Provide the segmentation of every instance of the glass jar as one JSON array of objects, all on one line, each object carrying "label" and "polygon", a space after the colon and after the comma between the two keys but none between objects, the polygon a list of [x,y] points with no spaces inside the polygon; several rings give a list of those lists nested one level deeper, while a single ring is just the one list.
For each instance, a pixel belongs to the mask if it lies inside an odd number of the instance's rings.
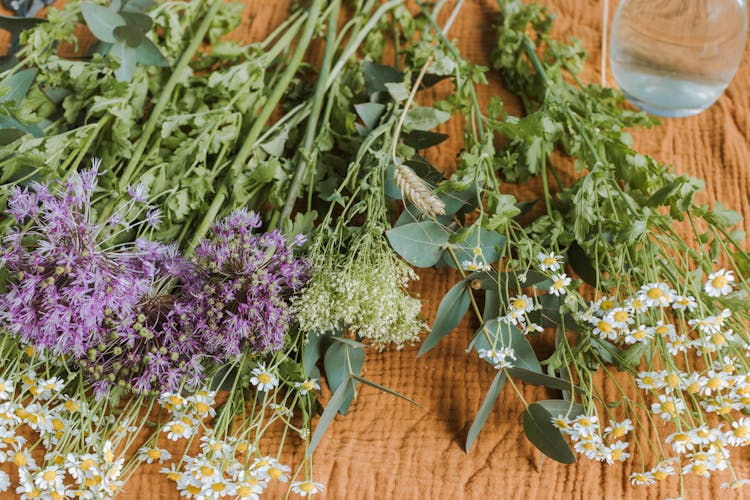
[{"label": "glass jar", "polygon": [[746,0],[621,0],[617,6],[610,37],[610,60],[615,79],[628,100],[641,109],[656,115],[671,117],[689,116],[701,112],[715,102],[725,90],[736,72],[743,54],[747,30]]}]

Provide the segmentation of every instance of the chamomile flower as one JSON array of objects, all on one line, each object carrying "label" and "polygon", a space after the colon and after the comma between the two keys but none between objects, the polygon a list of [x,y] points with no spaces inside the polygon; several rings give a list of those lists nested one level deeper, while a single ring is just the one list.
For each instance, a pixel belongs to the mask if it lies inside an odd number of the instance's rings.
[{"label": "chamomile flower", "polygon": [[641,324],[637,327],[635,327],[627,331],[625,334],[624,342],[627,344],[634,344],[639,342],[646,344],[653,338],[654,334],[652,327],[648,327],[645,325]]},{"label": "chamomile flower", "polygon": [[258,364],[260,365],[252,370],[253,377],[249,380],[253,385],[257,387],[259,391],[266,392],[271,390],[278,386],[280,380],[262,364]]},{"label": "chamomile flower", "polygon": [[617,330],[615,325],[610,322],[607,318],[598,318],[596,322],[592,333],[598,336],[603,339],[609,339],[613,340],[617,338]]},{"label": "chamomile flower", "polygon": [[615,307],[609,311],[610,312],[606,315],[606,319],[619,329],[624,329],[629,327],[634,321],[632,313],[625,307]]},{"label": "chamomile flower", "polygon": [[491,364],[498,370],[502,369],[513,368],[513,363],[516,359],[515,351],[512,347],[508,346],[506,347],[502,347],[498,349],[479,349],[478,352],[480,358],[484,359]]},{"label": "chamomile flower", "polygon": [[300,394],[304,396],[309,392],[316,391],[320,390],[320,387],[316,379],[308,379],[303,382],[295,382],[295,388],[297,388]]},{"label": "chamomile flower", "polygon": [[694,443],[691,435],[687,432],[678,431],[669,435],[665,440],[666,444],[671,444],[673,449],[677,454],[681,454],[685,453],[694,449]]},{"label": "chamomile flower", "polygon": [[553,282],[549,289],[549,293],[556,296],[565,295],[567,291],[566,287],[570,285],[572,280],[564,272],[559,274],[554,274],[551,278]]},{"label": "chamomile flower", "polygon": [[674,293],[667,283],[659,282],[643,285],[638,292],[638,297],[649,307],[666,307],[672,302]]},{"label": "chamomile flower", "polygon": [[720,270],[710,274],[707,280],[704,284],[704,290],[706,294],[712,297],[717,297],[729,294],[733,288],[732,283],[734,282],[735,278],[731,270],[720,269]]},{"label": "chamomile flower", "polygon": [[634,430],[634,425],[630,419],[626,419],[620,422],[617,422],[613,420],[610,420],[610,425],[604,429],[604,436],[613,439],[618,439],[627,435],[630,431]]},{"label": "chamomile flower", "polygon": [[186,439],[191,437],[195,431],[194,427],[190,424],[181,419],[171,421],[164,427],[163,432],[167,434],[168,439],[172,441],[176,441],[180,439]]},{"label": "chamomile flower", "polygon": [[721,484],[721,488],[724,489],[737,489],[741,488],[746,485],[750,485],[750,479],[738,479],[740,480],[735,480],[731,482],[723,483]]},{"label": "chamomile flower", "polygon": [[673,464],[673,459],[668,459],[660,462],[649,472],[656,481],[660,481],[666,479],[666,478],[675,474],[675,470]]},{"label": "chamomile flower", "polygon": [[718,372],[711,370],[706,373],[705,377],[701,377],[701,385],[700,394],[706,396],[710,396],[727,388],[731,379],[730,376],[723,372]]},{"label": "chamomile flower", "polygon": [[139,450],[139,460],[150,464],[154,462],[158,462],[160,464],[166,461],[171,459],[171,454],[165,449],[161,449],[157,447],[144,447]]},{"label": "chamomile flower", "polygon": [[35,486],[42,490],[49,490],[61,488],[63,487],[63,482],[65,475],[64,471],[60,470],[60,468],[56,466],[51,466],[40,471],[35,474],[34,481]]},{"label": "chamomile flower", "polygon": [[686,311],[693,312],[698,306],[695,297],[691,296],[675,295],[673,300],[672,307],[675,310]]},{"label": "chamomile flower", "polygon": [[731,423],[731,429],[726,432],[725,437],[725,442],[732,446],[744,446],[750,444],[750,418],[744,417]]},{"label": "chamomile flower", "polygon": [[675,356],[683,352],[687,352],[688,350],[693,344],[685,335],[676,335],[665,343],[668,351],[671,355]]},{"label": "chamomile flower", "polygon": [[656,482],[652,473],[648,471],[644,471],[642,472],[635,472],[630,475],[631,484],[636,485],[650,485]]},{"label": "chamomile flower", "polygon": [[0,492],[4,492],[7,491],[10,486],[10,478],[8,474],[4,471],[0,471]]},{"label": "chamomile flower", "polygon": [[661,395],[657,395],[657,402],[654,402],[651,406],[651,412],[656,415],[667,421],[670,421],[686,410],[686,406],[683,400],[675,397]]},{"label": "chamomile flower", "polygon": [[530,312],[534,309],[535,305],[533,299],[524,294],[512,297],[508,302],[509,310],[512,312],[520,313],[521,314]]},{"label": "chamomile flower", "polygon": [[292,483],[291,490],[295,493],[303,497],[311,496],[320,492],[323,491],[324,487],[321,483],[314,482],[309,480],[307,481],[300,481]]},{"label": "chamomile flower", "polygon": [[532,334],[539,333],[543,332],[543,328],[539,325],[535,323],[531,322],[523,326],[522,331],[523,335],[527,335]]},{"label": "chamomile flower", "polygon": [[628,299],[625,303],[625,307],[629,309],[631,312],[638,313],[642,313],[646,311],[648,307],[644,301],[640,297],[636,296],[636,297]]},{"label": "chamomile flower", "polygon": [[600,314],[605,315],[617,306],[617,301],[616,297],[612,296],[604,296],[597,300],[592,306],[593,312]]},{"label": "chamomile flower", "polygon": [[559,270],[561,266],[560,265],[563,259],[562,255],[556,255],[554,252],[548,253],[541,252],[537,254],[537,259],[539,262],[539,269],[542,271],[550,271],[555,272]]},{"label": "chamomile flower", "polygon": [[11,380],[7,379],[0,378],[0,401],[4,400],[8,400],[14,393],[14,385]]},{"label": "chamomile flower", "polygon": [[629,446],[627,442],[623,441],[618,441],[606,446],[602,447],[605,452],[603,455],[604,461],[608,463],[608,464],[612,464],[617,461],[624,461],[631,456],[625,451]]}]

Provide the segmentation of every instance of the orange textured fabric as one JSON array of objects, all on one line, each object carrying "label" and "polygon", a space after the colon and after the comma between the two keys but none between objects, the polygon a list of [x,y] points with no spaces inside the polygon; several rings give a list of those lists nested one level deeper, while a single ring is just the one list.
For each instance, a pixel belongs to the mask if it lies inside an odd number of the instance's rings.
[{"label": "orange textured fabric", "polygon": [[[477,325],[468,316],[452,334],[426,356],[416,359],[417,347],[392,352],[368,353],[364,376],[409,396],[427,408],[423,410],[369,387],[362,387],[347,417],[338,416],[314,456],[314,479],[327,485],[323,499],[453,499],[457,498],[540,499],[661,499],[679,495],[677,477],[648,487],[631,487],[627,477],[640,466],[639,460],[606,466],[583,459],[570,467],[545,460],[539,470],[540,453],[524,438],[520,418],[523,406],[510,388],[504,389],[470,455],[463,451],[465,436],[491,382],[494,370],[463,350]],[[675,166],[676,171],[706,179],[706,190],[699,202],[721,201],[745,216],[744,231],[750,231],[750,54],[746,53],[740,70],[724,96],[710,109],[696,117],[664,120],[658,128],[634,131],[636,149]],[[583,79],[598,82],[603,2],[596,0],[542,0],[557,15],[555,34],[563,38],[575,36],[583,40],[591,55]],[[494,0],[467,0],[451,31],[463,55],[478,63],[487,64],[495,42],[493,22],[498,11]],[[243,0],[248,5],[236,37],[245,41],[258,40],[287,16],[287,1]],[[145,466],[131,478],[120,498],[130,500],[164,500],[180,498],[173,485],[153,466]],[[459,277],[454,271],[423,271],[412,290],[424,300],[423,316],[431,322],[441,298]],[[729,492],[718,487],[731,478],[728,471],[709,479],[686,477],[687,499],[750,498],[750,491]],[[461,148],[462,120],[454,119],[440,129],[451,136],[451,140],[429,156],[441,168],[451,169],[456,151]],[[521,112],[517,101],[504,89],[499,75],[489,73],[490,86],[480,90],[483,102],[493,95],[502,96],[511,112]],[[750,453],[746,447],[733,454],[737,477],[750,478]],[[528,401],[550,398],[551,394],[545,389],[522,384],[521,390]],[[536,198],[540,187],[533,182],[518,190],[509,185],[508,191],[524,199]],[[612,383],[601,378],[599,385],[605,398],[617,395]],[[300,450],[286,457],[286,463],[299,464]],[[269,498],[283,497],[283,490],[270,491]],[[610,16],[614,13],[615,2],[611,2]],[[610,73],[608,83],[615,85]]]}]

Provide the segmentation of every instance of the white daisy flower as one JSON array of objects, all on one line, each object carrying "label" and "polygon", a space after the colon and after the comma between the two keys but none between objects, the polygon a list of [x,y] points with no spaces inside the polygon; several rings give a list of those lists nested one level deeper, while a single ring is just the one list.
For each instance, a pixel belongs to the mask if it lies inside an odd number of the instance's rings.
[{"label": "white daisy flower", "polygon": [[593,311],[600,314],[605,315],[617,306],[617,301],[616,297],[612,296],[604,296],[597,300],[592,306]]},{"label": "white daisy flower", "polygon": [[654,402],[651,406],[651,412],[656,415],[667,421],[671,421],[676,416],[684,412],[686,406],[683,400],[678,398],[662,395],[657,395],[657,402]]},{"label": "white daisy flower", "polygon": [[690,434],[686,432],[682,432],[678,431],[669,435],[665,440],[666,444],[671,444],[673,449],[677,454],[681,454],[685,453],[694,449],[694,444],[692,438]]},{"label": "white daisy flower", "polygon": [[616,327],[620,329],[624,329],[629,327],[634,321],[633,316],[629,310],[625,307],[615,307],[610,310],[606,316],[606,319],[610,322]]},{"label": "white daisy flower", "polygon": [[559,274],[554,274],[551,278],[553,282],[549,289],[549,293],[556,296],[565,295],[567,291],[566,287],[570,285],[572,280],[564,272]]},{"label": "white daisy flower", "polygon": [[631,484],[636,485],[650,485],[656,482],[652,473],[648,471],[642,472],[635,472],[630,475]]},{"label": "white daisy flower", "polygon": [[628,447],[628,443],[624,441],[618,441],[609,445],[606,449],[606,456],[604,461],[611,465],[612,464],[617,461],[624,461],[631,456],[625,451]]},{"label": "white daisy flower", "polygon": [[560,264],[564,258],[560,255],[556,255],[554,252],[548,253],[541,252],[537,254],[537,258],[539,262],[539,269],[542,271],[549,271],[556,272],[561,268]]},{"label": "white daisy flower", "polygon": [[139,450],[139,460],[150,464],[154,462],[158,462],[160,464],[166,461],[171,459],[171,454],[165,449],[161,449],[157,447],[150,448],[146,447]]},{"label": "white daisy flower", "polygon": [[513,312],[522,313],[520,314],[530,312],[534,309],[535,304],[532,298],[524,294],[523,294],[510,298],[508,302],[509,310]]},{"label": "white daisy flower", "polygon": [[295,386],[299,391],[300,394],[304,396],[309,392],[316,391],[320,390],[320,387],[316,379],[308,379],[303,382],[296,382]]},{"label": "white daisy flower", "polygon": [[543,329],[539,324],[529,322],[522,330],[522,334],[526,335],[543,332]]},{"label": "white daisy flower", "polygon": [[627,435],[630,431],[634,430],[634,425],[630,419],[626,419],[620,422],[617,422],[613,420],[610,420],[610,425],[604,429],[604,436],[613,439],[618,439]]},{"label": "white daisy flower", "polygon": [[671,288],[666,283],[660,282],[643,285],[638,292],[638,297],[649,307],[665,307],[671,304],[674,294]]},{"label": "white daisy flower", "polygon": [[717,297],[729,294],[733,290],[732,283],[734,282],[735,278],[731,270],[720,269],[719,271],[710,274],[707,280],[704,284],[704,290],[706,294],[712,297]]},{"label": "white daisy flower", "polygon": [[613,340],[617,338],[617,330],[615,326],[606,318],[599,318],[596,322],[592,333],[598,336],[603,339],[609,339]]},{"label": "white daisy flower", "polygon": [[253,377],[249,380],[253,385],[257,387],[259,391],[266,392],[271,390],[278,386],[279,380],[275,375],[266,369],[265,365],[259,363],[259,366],[253,369],[252,372]]},{"label": "white daisy flower", "polygon": [[292,483],[291,488],[293,492],[299,495],[304,497],[313,495],[323,491],[324,487],[323,484],[311,481],[300,481]]},{"label": "white daisy flower", "polygon": [[634,344],[640,342],[646,344],[652,339],[654,335],[653,328],[642,324],[637,327],[633,328],[625,333],[626,335],[624,341],[627,344]]},{"label": "white daisy flower", "polygon": [[698,307],[695,297],[689,296],[676,295],[673,300],[672,307],[675,310],[687,311],[692,312]]},{"label": "white daisy flower", "polygon": [[744,446],[750,443],[750,418],[744,417],[731,424],[731,429],[726,432],[725,439],[728,444],[732,446]]},{"label": "white daisy flower", "polygon": [[194,427],[182,419],[174,421],[171,421],[164,427],[163,432],[167,434],[168,439],[172,441],[176,441],[180,439],[186,439],[191,437],[195,431]]},{"label": "white daisy flower", "polygon": [[0,400],[8,400],[14,393],[14,385],[12,381],[8,379],[4,379],[0,378]]},{"label": "white daisy flower", "polygon": [[51,466],[39,471],[34,478],[34,483],[40,490],[49,490],[63,488],[63,482],[65,475],[64,471],[60,470],[58,466]]}]

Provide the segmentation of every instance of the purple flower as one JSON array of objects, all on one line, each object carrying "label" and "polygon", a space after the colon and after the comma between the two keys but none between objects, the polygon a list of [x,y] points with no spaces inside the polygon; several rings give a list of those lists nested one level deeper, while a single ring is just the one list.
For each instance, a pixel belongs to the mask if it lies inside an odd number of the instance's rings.
[{"label": "purple flower", "polygon": [[184,293],[197,318],[194,330],[209,352],[220,358],[241,354],[246,347],[257,353],[279,350],[283,345],[284,336],[293,318],[288,299],[303,287],[307,278],[308,263],[305,259],[296,257],[280,231],[257,234],[252,232],[261,226],[259,215],[243,210],[237,210],[211,228],[211,236],[199,244],[195,252],[195,276],[185,285]]}]

